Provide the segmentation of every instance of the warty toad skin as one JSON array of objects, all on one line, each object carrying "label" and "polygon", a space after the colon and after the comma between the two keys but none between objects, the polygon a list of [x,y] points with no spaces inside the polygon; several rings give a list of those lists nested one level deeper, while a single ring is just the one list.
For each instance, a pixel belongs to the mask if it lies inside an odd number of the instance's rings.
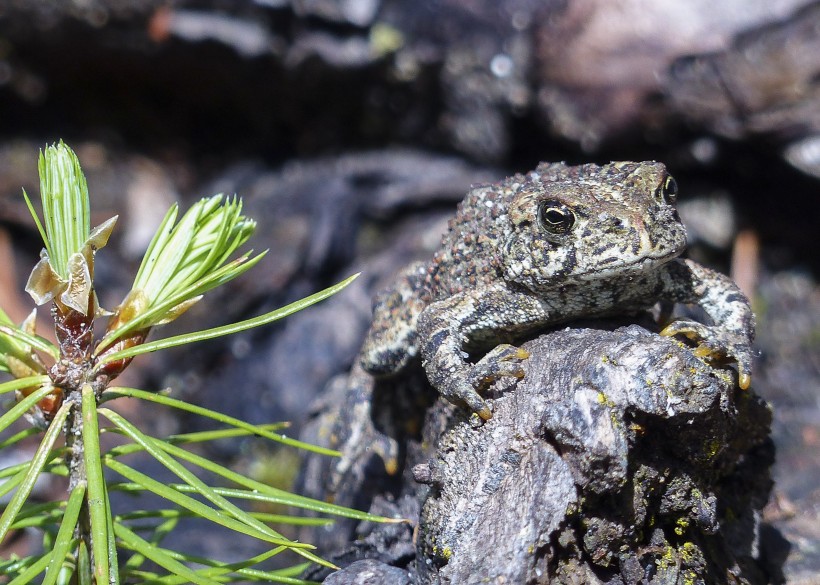
[{"label": "warty toad skin", "polygon": [[[377,377],[399,374],[419,353],[430,383],[450,402],[465,405],[487,421],[492,411],[478,393],[501,376],[523,377],[522,361],[528,354],[509,344],[539,329],[575,319],[627,313],[649,308],[661,301],[700,305],[712,322],[706,325],[692,320],[675,320],[662,331],[666,335],[682,334],[699,343],[696,353],[702,357],[729,358],[737,363],[740,388],[749,387],[755,322],[747,299],[729,278],[692,261],[678,258],[686,246],[686,232],[675,209],[678,186],[661,162],[615,162],[601,166],[590,164],[571,166],[560,163],[543,163],[526,175],[515,175],[499,183],[474,187],[460,204],[439,249],[430,261],[411,265],[400,274],[394,285],[376,295],[372,323],[359,358],[364,369]],[[474,364],[469,359],[469,353],[491,349]]]}]

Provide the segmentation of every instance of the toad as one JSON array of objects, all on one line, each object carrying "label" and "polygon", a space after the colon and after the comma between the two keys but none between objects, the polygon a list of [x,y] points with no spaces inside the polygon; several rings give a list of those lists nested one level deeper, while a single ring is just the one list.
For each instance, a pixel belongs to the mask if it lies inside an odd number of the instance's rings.
[{"label": "toad", "polygon": [[[660,332],[665,335],[684,335],[697,343],[696,355],[711,359],[729,359],[737,363],[739,387],[750,387],[754,318],[747,299],[729,278],[688,259],[679,258],[686,246],[686,230],[674,208],[679,186],[659,162],[614,162],[607,165],[543,163],[526,175],[518,174],[499,183],[473,187],[461,204],[432,260],[411,265],[399,275],[394,285],[378,294],[374,302],[373,321],[359,357],[364,370],[378,377],[398,374],[419,356],[431,384],[449,401],[466,406],[486,421],[493,414],[480,393],[501,376],[523,377],[526,352],[510,344],[537,330],[576,319],[609,316],[648,309],[657,303],[686,303],[700,306],[708,317],[708,324],[689,319],[674,320]],[[473,363],[470,357],[489,349],[488,353]]]}]

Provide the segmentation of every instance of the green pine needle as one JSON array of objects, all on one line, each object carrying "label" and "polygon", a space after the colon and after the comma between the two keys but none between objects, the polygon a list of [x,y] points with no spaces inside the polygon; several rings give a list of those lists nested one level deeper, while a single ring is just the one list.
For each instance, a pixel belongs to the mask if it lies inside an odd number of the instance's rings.
[{"label": "green pine needle", "polygon": [[[53,301],[58,345],[36,334],[34,312],[19,326],[0,308],[0,369],[15,378],[0,383],[0,397],[11,405],[0,416],[0,449],[11,448],[40,433],[40,445],[29,461],[0,469],[0,498],[9,499],[0,512],[0,542],[13,530],[40,531],[43,553],[0,561],[0,572],[11,585],[34,582],[120,585],[121,580],[160,584],[254,582],[313,585],[297,577],[311,564],[336,568],[313,552],[314,545],[291,540],[273,529],[270,524],[322,526],[334,523],[332,516],[384,522],[395,521],[290,493],[247,477],[188,450],[182,446],[234,437],[255,436],[328,456],[338,456],[339,452],[294,440],[280,433],[287,423],[256,425],[164,395],[132,388],[106,387],[137,355],[241,332],[271,323],[329,297],[350,284],[358,275],[274,311],[240,322],[145,343],[151,329],[176,319],[213,289],[241,275],[258,264],[267,252],[240,251],[256,229],[256,222],[242,214],[242,199],[217,195],[196,201],[183,215],[176,204],[166,214],[148,248],[130,291],[109,321],[101,339],[93,338],[94,318],[107,313],[99,308],[93,281],[95,252],[107,243],[116,221],[115,217],[92,229],[88,187],[76,154],[61,141],[42,150],[38,162],[42,216],[24,190],[22,196],[45,246],[25,288],[39,306]],[[181,521],[195,517],[269,544],[268,552],[230,564],[164,548]],[[227,427],[218,430],[181,434],[162,439],[151,437],[116,412],[98,406],[105,401],[126,396],[207,417]],[[110,490],[136,494],[150,493],[168,501],[168,508],[113,515],[109,499]],[[144,451],[182,481],[168,485],[123,463],[123,457]],[[31,503],[34,484],[44,474],[69,479],[70,493],[45,503]],[[243,509],[249,501],[291,506],[320,513],[325,517],[304,518]],[[303,563],[270,572],[257,568],[261,562],[287,551],[300,556]],[[23,417],[36,425],[17,432],[6,430]],[[201,480],[203,475],[238,487],[214,487]],[[113,448],[99,438],[109,432],[120,442]],[[104,467],[125,480],[106,478]],[[100,414],[111,424],[100,429]],[[128,553],[122,564],[118,560],[118,551]]]},{"label": "green pine needle", "polygon": [[88,238],[90,231],[90,208],[87,184],[76,154],[61,141],[40,152],[38,166],[40,177],[40,187],[45,229],[40,223],[29,200],[28,204],[40,231],[44,236],[44,243],[50,259],[52,267],[64,280],[68,279],[68,261],[71,255],[80,251]]},{"label": "green pine needle", "polygon": [[143,354],[233,334],[257,327],[269,324],[306,308],[335,294],[347,286],[358,277],[360,273],[357,273],[332,286],[283,307],[253,318],[219,327],[192,333],[188,333],[138,345],[130,348],[105,354],[98,364],[102,365],[114,361],[130,358]]}]

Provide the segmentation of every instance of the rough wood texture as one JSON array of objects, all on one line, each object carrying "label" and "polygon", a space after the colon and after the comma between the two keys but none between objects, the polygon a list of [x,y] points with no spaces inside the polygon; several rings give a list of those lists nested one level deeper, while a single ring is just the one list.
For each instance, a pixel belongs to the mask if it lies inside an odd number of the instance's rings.
[{"label": "rough wood texture", "polygon": [[[768,499],[773,451],[769,438],[770,410],[754,393],[737,390],[733,370],[707,366],[680,344],[633,325],[615,330],[569,329],[545,335],[523,346],[531,353],[524,380],[494,388],[493,419],[483,424],[440,400],[427,414],[421,440],[403,439],[399,475],[405,482],[389,489],[393,496],[417,494],[423,503],[418,523],[415,560],[397,559],[359,543],[354,556],[349,548],[340,558],[373,558],[410,569],[413,583],[459,584],[478,583],[765,583],[777,576],[777,568],[758,551],[759,513]],[[373,469],[373,452],[365,448],[356,454],[345,475],[374,496],[373,474],[364,485],[364,465]],[[356,489],[348,484],[334,495],[348,500]],[[358,527],[358,536],[383,532],[384,528]],[[369,443],[390,425],[370,428]],[[409,467],[422,489],[407,480]],[[333,583],[344,582],[344,569]]]},{"label": "rough wood texture", "polygon": [[731,574],[741,582],[766,583],[756,558],[757,515],[768,497],[771,454],[768,441],[769,411],[753,394],[736,391],[731,374],[708,367],[674,341],[658,337],[635,325],[615,331],[569,330],[547,335],[525,346],[532,354],[525,379],[496,399],[494,418],[478,429],[465,420],[449,426],[439,440],[436,459],[417,471],[431,471],[430,491],[422,509],[418,550],[421,558],[432,558],[437,562],[421,575],[420,582],[469,583],[488,577],[490,582],[542,583],[636,583],[648,578],[653,583],[728,582]]}]

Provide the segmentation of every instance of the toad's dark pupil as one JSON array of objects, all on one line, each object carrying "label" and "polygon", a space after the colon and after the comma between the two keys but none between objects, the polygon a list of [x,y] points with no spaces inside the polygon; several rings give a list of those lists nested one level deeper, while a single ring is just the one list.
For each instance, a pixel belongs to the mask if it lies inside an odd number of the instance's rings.
[{"label": "toad's dark pupil", "polygon": [[676,181],[673,177],[669,176],[666,180],[664,186],[662,190],[662,195],[664,199],[667,203],[674,203],[676,199],[678,192],[678,186]]},{"label": "toad's dark pupil", "polygon": [[566,219],[564,213],[555,209],[551,209],[546,212],[545,217],[548,223],[553,224],[558,224],[563,223]]},{"label": "toad's dark pupil", "polygon": [[544,202],[539,209],[539,221],[545,230],[553,234],[566,234],[572,227],[575,220],[573,213],[565,205],[555,202]]}]

